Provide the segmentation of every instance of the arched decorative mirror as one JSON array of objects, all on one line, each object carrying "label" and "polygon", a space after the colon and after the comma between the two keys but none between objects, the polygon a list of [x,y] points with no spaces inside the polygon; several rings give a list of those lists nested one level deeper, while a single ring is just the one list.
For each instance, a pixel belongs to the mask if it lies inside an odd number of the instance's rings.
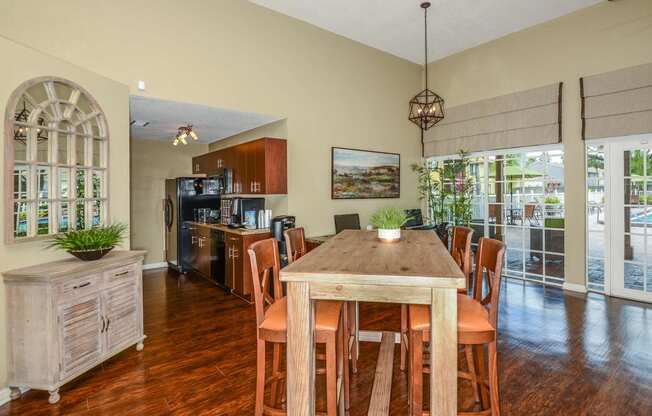
[{"label": "arched decorative mirror", "polygon": [[8,104],[6,118],[6,175],[12,175],[4,183],[13,187],[6,190],[6,224],[11,224],[6,235],[7,242],[31,239],[76,229],[84,229],[105,223],[108,211],[107,183],[108,179],[108,130],[105,116],[99,105],[87,91],[71,81],[53,77],[44,77],[25,82],[12,95]]}]

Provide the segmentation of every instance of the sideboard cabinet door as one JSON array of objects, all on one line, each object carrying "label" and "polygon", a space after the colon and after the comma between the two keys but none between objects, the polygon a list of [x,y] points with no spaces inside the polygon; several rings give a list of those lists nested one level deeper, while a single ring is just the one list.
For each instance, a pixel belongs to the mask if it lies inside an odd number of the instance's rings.
[{"label": "sideboard cabinet door", "polygon": [[133,344],[138,337],[140,329],[140,325],[138,321],[138,306],[139,302],[138,287],[135,281],[123,284],[105,290],[103,294],[104,310],[104,315],[107,322],[105,327],[107,351],[110,353],[121,349],[127,344]]},{"label": "sideboard cabinet door", "polygon": [[61,380],[99,361],[103,355],[101,337],[102,324],[101,311],[101,296],[97,294],[87,298],[59,306],[58,317],[60,324],[60,343],[62,352],[61,369]]}]

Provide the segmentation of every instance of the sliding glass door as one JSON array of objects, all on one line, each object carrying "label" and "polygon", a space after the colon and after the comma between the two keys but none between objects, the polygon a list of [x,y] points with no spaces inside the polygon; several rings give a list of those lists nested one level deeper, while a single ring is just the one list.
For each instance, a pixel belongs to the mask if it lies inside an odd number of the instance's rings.
[{"label": "sliding glass door", "polygon": [[652,302],[652,136],[639,136],[632,138],[621,138],[587,146],[587,283],[590,290],[601,290],[611,295],[648,302]]}]

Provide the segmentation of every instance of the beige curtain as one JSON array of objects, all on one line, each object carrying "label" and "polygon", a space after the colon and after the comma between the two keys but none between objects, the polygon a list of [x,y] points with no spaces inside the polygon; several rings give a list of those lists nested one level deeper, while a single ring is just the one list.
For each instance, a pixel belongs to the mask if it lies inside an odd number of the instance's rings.
[{"label": "beige curtain", "polygon": [[444,120],[424,134],[424,157],[454,155],[461,150],[472,152],[513,148],[556,143],[561,142],[561,105],[562,83],[556,83],[547,86],[488,99],[447,109]]},{"label": "beige curtain", "polygon": [[652,64],[647,64],[591,76],[580,79],[582,101],[583,139],[593,139],[624,136],[652,132]]}]

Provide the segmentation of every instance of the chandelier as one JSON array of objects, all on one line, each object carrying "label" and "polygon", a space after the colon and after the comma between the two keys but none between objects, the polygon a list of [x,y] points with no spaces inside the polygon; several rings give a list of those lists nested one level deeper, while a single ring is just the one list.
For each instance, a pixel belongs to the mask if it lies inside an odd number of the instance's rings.
[{"label": "chandelier", "polygon": [[425,46],[425,89],[413,97],[410,101],[409,106],[410,104],[409,120],[418,125],[423,131],[428,130],[444,118],[444,100],[438,95],[428,88],[428,47],[427,24],[427,9],[431,6],[430,2],[424,2],[419,6],[424,9]]},{"label": "chandelier", "polygon": [[176,146],[180,143],[184,145],[188,144],[187,139],[189,135],[194,141],[198,140],[198,136],[193,130],[193,126],[190,124],[178,127],[178,132],[173,142],[173,145]]},{"label": "chandelier", "polygon": [[[22,110],[16,112],[14,116],[14,120],[19,123],[24,123],[25,125],[19,124],[17,128],[15,128],[14,133],[14,140],[18,141],[25,145],[27,141],[27,135],[29,131],[28,122],[31,111],[27,109],[26,101],[23,99],[23,106]],[[38,142],[49,140],[48,139],[47,133],[40,127],[44,126],[45,122],[44,118],[40,117],[37,120],[37,125],[41,126],[36,129],[37,133],[36,138]]]}]

